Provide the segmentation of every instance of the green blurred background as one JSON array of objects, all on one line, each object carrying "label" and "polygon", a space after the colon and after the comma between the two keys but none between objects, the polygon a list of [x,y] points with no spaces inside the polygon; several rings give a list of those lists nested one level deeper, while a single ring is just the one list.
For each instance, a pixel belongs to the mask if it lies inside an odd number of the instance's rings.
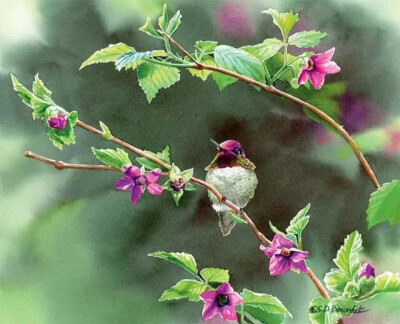
[{"label": "green blurred background", "polygon": [[[167,90],[162,90],[149,105],[132,71],[117,73],[112,64],[92,66],[78,72],[79,65],[95,51],[113,43],[124,42],[140,50],[157,49],[161,44],[138,31],[147,16],[158,17],[164,1],[136,0],[0,0],[0,289],[0,322],[6,324],[43,323],[200,323],[201,304],[182,301],[158,303],[161,293],[181,279],[188,278],[188,273],[167,262],[147,257],[148,253],[159,250],[188,252],[194,255],[200,267],[212,266],[229,269],[235,290],[249,289],[278,296],[295,317],[286,323],[307,323],[309,301],[319,294],[306,276],[292,273],[276,278],[268,276],[268,261],[259,250],[259,242],[249,227],[237,226],[230,236],[223,238],[203,188],[185,195],[178,209],[168,193],[156,198],[145,193],[137,207],[130,205],[128,194],[115,191],[112,184],[119,176],[111,172],[58,170],[22,156],[26,150],[67,162],[96,163],[88,147],[108,148],[112,144],[77,128],[77,144],[59,151],[48,141],[41,123],[32,121],[31,114],[12,89],[9,73],[15,74],[23,84],[29,85],[37,72],[52,91],[55,102],[69,110],[78,109],[80,119],[94,126],[101,120],[109,126],[113,134],[141,148],[156,151],[170,143],[173,161],[182,168],[194,167],[196,177],[205,178],[204,166],[214,157],[215,149],[209,140],[235,139],[241,142],[251,160],[255,162],[260,183],[255,197],[246,209],[260,228],[269,236],[268,220],[283,229],[299,209],[311,202],[311,221],[305,233],[304,246],[310,253],[311,266],[320,279],[333,265],[332,261],[345,236],[356,229],[363,234],[365,259],[371,260],[378,272],[400,270],[399,228],[383,223],[368,231],[365,212],[370,194],[374,188],[352,155],[341,154],[344,144],[341,139],[333,138],[319,126],[307,119],[299,107],[240,83],[230,86],[221,95],[213,81],[203,82],[182,70],[180,82]],[[399,1],[298,1],[219,1],[167,1],[170,10],[181,9],[184,22],[174,37],[189,49],[196,40],[214,40],[235,46],[258,43],[268,37],[279,36],[269,17],[259,12],[268,8],[300,11],[299,28],[326,31],[329,35],[316,50],[321,52],[336,46],[335,60],[342,68],[342,73],[327,77],[327,82],[345,81],[346,88],[334,98],[333,107],[342,123],[355,135],[376,128],[380,135],[370,137],[371,143],[384,133],[383,139],[367,157],[382,183],[399,177],[400,142],[398,125],[400,94],[399,64],[400,34]],[[400,323],[398,296],[388,295],[363,303],[369,312],[347,319],[344,323]]]}]

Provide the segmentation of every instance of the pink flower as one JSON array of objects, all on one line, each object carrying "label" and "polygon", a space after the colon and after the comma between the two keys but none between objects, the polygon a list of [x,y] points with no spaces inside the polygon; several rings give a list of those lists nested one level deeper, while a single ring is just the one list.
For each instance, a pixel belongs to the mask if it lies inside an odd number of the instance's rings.
[{"label": "pink flower", "polygon": [[340,68],[335,62],[331,61],[335,48],[332,48],[324,53],[316,54],[307,59],[305,63],[302,67],[298,79],[298,84],[300,85],[305,83],[309,80],[315,89],[320,89],[324,83],[325,75],[329,74],[333,74],[339,72]]},{"label": "pink flower", "polygon": [[64,114],[58,113],[57,117],[52,117],[48,119],[48,126],[54,129],[64,130],[66,126],[67,122],[66,116]]},{"label": "pink flower", "polygon": [[288,239],[276,234],[273,239],[272,244],[268,247],[261,245],[260,248],[270,259],[269,271],[271,276],[275,276],[280,275],[287,272],[292,269],[292,270],[297,272],[300,271],[305,273],[307,269],[305,262],[305,260],[308,256],[309,252],[299,250],[295,248],[293,243]]},{"label": "pink flower", "polygon": [[224,283],[219,286],[216,291],[211,290],[203,292],[200,296],[205,303],[202,314],[202,320],[208,320],[214,317],[218,314],[223,318],[227,320],[234,321],[238,320],[235,308],[235,306],[240,305],[243,301],[243,300],[238,293],[234,292],[232,288],[229,283]]},{"label": "pink flower", "polygon": [[137,203],[144,189],[147,189],[148,192],[153,195],[160,195],[163,189],[160,185],[156,183],[161,175],[161,169],[156,169],[146,174],[141,174],[140,168],[130,165],[132,166],[123,166],[122,171],[124,172],[125,176],[119,179],[114,185],[115,189],[122,190],[130,190],[131,194],[130,198],[133,205],[137,205]]}]

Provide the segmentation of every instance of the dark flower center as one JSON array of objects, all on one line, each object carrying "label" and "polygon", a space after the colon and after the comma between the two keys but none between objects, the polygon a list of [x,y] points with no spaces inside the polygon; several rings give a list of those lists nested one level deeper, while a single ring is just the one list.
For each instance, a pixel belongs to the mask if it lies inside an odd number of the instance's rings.
[{"label": "dark flower center", "polygon": [[308,58],[307,66],[306,70],[310,71],[314,69],[314,64],[311,58],[309,60]]},{"label": "dark flower center", "polygon": [[290,250],[288,248],[284,248],[281,250],[281,254],[286,257],[289,257],[290,255]]},{"label": "dark flower center", "polygon": [[225,306],[227,304],[229,300],[227,295],[225,295],[221,294],[217,296],[216,300],[219,306]]},{"label": "dark flower center", "polygon": [[140,176],[136,178],[135,179],[134,181],[136,185],[140,185],[140,186],[145,184],[146,182],[145,178],[142,176]]},{"label": "dark flower center", "polygon": [[170,187],[175,191],[181,191],[179,190],[184,189],[186,184],[184,179],[183,177],[179,177],[176,181],[170,181]]}]

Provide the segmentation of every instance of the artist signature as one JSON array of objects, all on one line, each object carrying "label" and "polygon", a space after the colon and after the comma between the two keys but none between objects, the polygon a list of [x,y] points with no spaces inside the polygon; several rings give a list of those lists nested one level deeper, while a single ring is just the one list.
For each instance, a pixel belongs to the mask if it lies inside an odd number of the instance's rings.
[{"label": "artist signature", "polygon": [[310,306],[308,310],[310,314],[311,313],[328,313],[326,312],[333,313],[340,313],[344,315],[352,314],[356,314],[363,313],[368,311],[368,309],[366,309],[361,305],[357,307],[355,306],[352,308],[347,308],[341,307],[337,305],[327,305],[325,306],[321,305],[319,306]]}]

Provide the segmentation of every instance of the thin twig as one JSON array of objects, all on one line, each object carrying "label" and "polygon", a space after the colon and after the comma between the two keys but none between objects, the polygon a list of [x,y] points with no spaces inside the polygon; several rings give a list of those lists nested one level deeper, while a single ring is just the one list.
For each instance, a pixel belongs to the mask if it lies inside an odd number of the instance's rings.
[{"label": "thin twig", "polygon": [[267,92],[272,93],[290,100],[302,106],[318,115],[320,117],[337,130],[350,146],[356,155],[368,176],[376,188],[379,188],[379,183],[370,165],[352,138],[345,129],[325,113],[318,108],[294,96],[284,92],[272,86],[267,85],[232,71],[227,70],[222,68],[203,64],[197,61],[178,43],[168,35],[164,34],[179,50],[196,64],[196,69],[202,70],[203,69],[221,73],[231,76],[249,84],[257,86]]},{"label": "thin twig", "polygon": [[324,298],[329,300],[330,298],[329,294],[328,293],[322,285],[321,283],[315,275],[310,268],[307,268],[307,274],[313,282],[319,291],[320,293]]},{"label": "thin twig", "polygon": [[116,168],[110,167],[111,166],[101,165],[94,165],[78,164],[74,164],[64,163],[64,162],[51,159],[41,156],[31,152],[32,151],[27,151],[24,153],[25,157],[31,158],[54,166],[55,168],[59,170],[68,169],[78,169],[97,170],[101,170],[116,171],[120,172],[121,171]]}]

